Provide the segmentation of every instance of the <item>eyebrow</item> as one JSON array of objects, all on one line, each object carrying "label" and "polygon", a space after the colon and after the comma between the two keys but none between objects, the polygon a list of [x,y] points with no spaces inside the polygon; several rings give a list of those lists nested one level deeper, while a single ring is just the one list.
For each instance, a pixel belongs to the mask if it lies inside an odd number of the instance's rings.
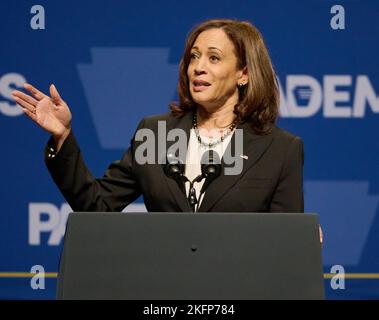
[{"label": "eyebrow", "polygon": [[[220,51],[222,53],[223,53],[222,50],[218,49],[220,48],[214,47],[208,47],[208,50],[210,50],[214,49]],[[195,46],[190,49],[195,49],[199,50],[200,49],[196,46]]]}]

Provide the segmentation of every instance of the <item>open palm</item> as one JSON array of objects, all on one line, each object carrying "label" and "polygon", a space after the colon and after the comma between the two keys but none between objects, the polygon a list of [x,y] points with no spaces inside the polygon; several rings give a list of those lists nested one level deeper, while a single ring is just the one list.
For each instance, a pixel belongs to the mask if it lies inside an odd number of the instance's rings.
[{"label": "open palm", "polygon": [[24,112],[35,122],[46,131],[57,137],[62,135],[70,129],[72,116],[67,104],[63,101],[54,85],[50,85],[50,97],[29,84],[24,84],[25,89],[29,91],[32,95],[28,95],[20,91],[16,90],[12,92],[15,101],[22,107]]}]

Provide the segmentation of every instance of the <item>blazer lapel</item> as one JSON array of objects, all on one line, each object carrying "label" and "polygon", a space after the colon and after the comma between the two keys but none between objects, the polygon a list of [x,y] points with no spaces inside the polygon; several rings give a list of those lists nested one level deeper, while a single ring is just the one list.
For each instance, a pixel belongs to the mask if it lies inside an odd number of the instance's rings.
[{"label": "blazer lapel", "polygon": [[[243,155],[235,154],[235,136],[234,134],[225,152],[229,152],[229,154],[233,154],[237,157],[244,156],[243,163],[243,168],[241,173],[237,175],[225,175],[225,171],[226,166],[223,160],[221,161],[222,169],[220,176],[212,182],[205,193],[203,201],[198,210],[204,212],[209,211],[238,180],[242,178],[245,173],[255,164],[268,148],[272,142],[273,138],[272,134],[265,135],[263,136],[255,134],[252,129],[250,123],[247,122],[237,127],[243,130]],[[234,153],[230,153],[231,150]]]}]

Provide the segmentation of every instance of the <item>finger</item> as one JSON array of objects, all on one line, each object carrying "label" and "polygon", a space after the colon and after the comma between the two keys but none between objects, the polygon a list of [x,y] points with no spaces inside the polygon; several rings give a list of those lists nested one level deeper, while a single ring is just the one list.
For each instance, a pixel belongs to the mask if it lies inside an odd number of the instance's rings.
[{"label": "finger", "polygon": [[15,100],[17,104],[18,104],[23,108],[25,108],[31,112],[33,113],[37,112],[35,110],[35,107],[26,101],[22,99],[21,99],[18,97],[14,97]]},{"label": "finger", "polygon": [[28,109],[24,108],[21,110],[26,114],[33,120],[37,122],[37,117],[35,113],[29,111]]},{"label": "finger", "polygon": [[37,100],[40,100],[47,96],[46,95],[31,85],[32,84],[25,83],[24,86],[24,88],[30,92]]},{"label": "finger", "polygon": [[13,97],[17,97],[25,101],[34,106],[36,106],[38,102],[37,100],[30,96],[20,91],[16,90],[15,89],[12,93]]},{"label": "finger", "polygon": [[50,87],[50,93],[51,97],[56,104],[63,101],[59,93],[54,84],[53,83]]}]

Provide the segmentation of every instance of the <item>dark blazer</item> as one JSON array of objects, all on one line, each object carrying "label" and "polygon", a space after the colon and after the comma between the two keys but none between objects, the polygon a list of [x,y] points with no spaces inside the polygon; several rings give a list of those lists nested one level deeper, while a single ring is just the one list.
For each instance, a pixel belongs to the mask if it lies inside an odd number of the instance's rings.
[{"label": "dark blazer", "polygon": [[[263,136],[255,134],[247,122],[238,126],[243,132],[243,154],[249,158],[243,161],[243,169],[240,175],[227,175],[223,174],[212,183],[206,192],[200,207],[198,211],[231,212],[303,212],[303,145],[301,139],[281,129],[274,127],[271,133]],[[75,211],[121,211],[142,194],[148,211],[155,212],[168,212],[191,211],[184,195],[174,180],[166,177],[160,164],[150,164],[140,165],[135,161],[134,152],[140,143],[132,139],[130,148],[124,153],[121,159],[110,164],[102,178],[94,178],[84,163],[80,149],[72,131],[65,141],[56,157],[52,158],[47,157],[48,148],[55,145],[51,137],[46,147],[45,162],[55,182],[71,207]],[[141,121],[138,128],[149,128],[156,134],[158,130],[158,121],[166,121],[167,131],[174,128],[181,128],[186,132],[188,138],[192,124],[192,114],[188,113],[181,118],[174,117],[168,113],[163,115],[148,117]],[[235,140],[233,135],[228,148],[233,148]]]}]

